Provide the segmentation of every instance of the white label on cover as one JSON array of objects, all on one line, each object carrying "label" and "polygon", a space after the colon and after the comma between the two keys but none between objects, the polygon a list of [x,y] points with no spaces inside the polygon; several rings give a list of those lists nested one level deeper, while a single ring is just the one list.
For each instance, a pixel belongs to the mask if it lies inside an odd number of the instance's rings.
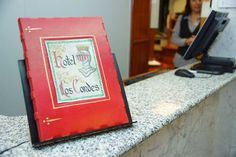
[{"label": "white label on cover", "polygon": [[83,39],[57,40],[46,40],[45,42],[48,55],[54,83],[57,97],[57,102],[60,103],[78,101],[80,101],[105,97],[104,87],[102,81],[97,58],[92,38],[85,38]]}]

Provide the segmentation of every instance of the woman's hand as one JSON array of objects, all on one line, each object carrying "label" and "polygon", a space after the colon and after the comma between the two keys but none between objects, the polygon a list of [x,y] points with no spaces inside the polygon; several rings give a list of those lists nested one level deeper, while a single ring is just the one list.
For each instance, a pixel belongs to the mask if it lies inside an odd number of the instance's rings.
[{"label": "woman's hand", "polygon": [[191,37],[186,39],[185,41],[186,45],[189,45],[187,46],[191,45],[191,44],[194,40],[195,39],[195,35],[191,36]]}]

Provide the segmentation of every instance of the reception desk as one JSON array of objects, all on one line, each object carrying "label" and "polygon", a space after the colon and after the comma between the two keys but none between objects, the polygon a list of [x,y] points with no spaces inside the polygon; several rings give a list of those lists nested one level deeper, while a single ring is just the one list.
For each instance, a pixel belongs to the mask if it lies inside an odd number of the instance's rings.
[{"label": "reception desk", "polygon": [[0,156],[30,156],[28,157],[40,156],[59,157],[59,156],[100,157],[120,156],[129,157],[196,157],[221,157],[223,156],[232,157],[236,155],[236,73],[216,76],[204,75],[200,75],[199,78],[185,78],[174,76],[174,70],[166,73],[152,77],[125,87],[125,89],[133,121],[136,121],[132,127],[106,133],[89,137],[76,139],[39,149],[35,149],[31,146],[26,116],[12,117],[0,115]]}]

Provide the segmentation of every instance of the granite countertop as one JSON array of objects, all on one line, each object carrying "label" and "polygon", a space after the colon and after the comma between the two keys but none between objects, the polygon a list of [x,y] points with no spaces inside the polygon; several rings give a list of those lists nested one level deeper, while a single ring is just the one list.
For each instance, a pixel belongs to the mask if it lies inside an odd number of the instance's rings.
[{"label": "granite countertop", "polygon": [[28,129],[27,116],[11,117],[0,115],[0,156],[28,156],[32,157],[39,156],[47,156],[54,157],[63,156],[98,157],[119,156],[131,149],[151,135],[157,132],[163,127],[186,112],[225,85],[231,81],[236,77],[236,73],[213,76],[200,74],[199,76],[204,78],[183,78],[174,76],[174,70],[145,80],[125,87],[125,89],[133,121],[137,121],[132,127],[109,132],[84,138],[80,138],[50,146],[48,146],[38,149],[33,148],[30,142],[30,135]]}]

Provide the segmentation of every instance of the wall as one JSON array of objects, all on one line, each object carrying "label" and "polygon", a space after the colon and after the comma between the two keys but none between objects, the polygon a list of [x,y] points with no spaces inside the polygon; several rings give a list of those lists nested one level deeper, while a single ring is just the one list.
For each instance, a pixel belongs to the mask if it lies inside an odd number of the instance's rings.
[{"label": "wall", "polygon": [[183,12],[186,4],[186,0],[170,0],[169,3],[170,4],[169,7],[170,13],[178,13]]},{"label": "wall", "polygon": [[223,32],[219,35],[209,51],[210,55],[224,57],[229,57],[236,58],[236,36],[236,30],[235,32],[236,24],[236,8],[221,8],[219,5],[219,1],[221,0],[212,0],[212,9],[217,10],[217,11],[228,12],[229,14],[230,21]]},{"label": "wall", "polygon": [[0,94],[0,114],[9,115],[17,115],[25,114],[24,102],[23,97],[17,63],[18,60],[23,58],[22,51],[17,22],[17,17],[51,17],[96,16],[102,16],[106,27],[108,38],[112,51],[116,54],[123,79],[128,77],[129,62],[130,28],[131,2],[126,0],[101,0],[97,1],[91,0],[69,0],[65,1],[55,0],[39,0],[41,1],[33,0],[0,0],[0,35],[1,60],[0,63],[0,85],[1,89]]},{"label": "wall", "polygon": [[150,28],[158,28],[159,24],[159,14],[160,0],[151,0],[151,13],[150,24]]}]

